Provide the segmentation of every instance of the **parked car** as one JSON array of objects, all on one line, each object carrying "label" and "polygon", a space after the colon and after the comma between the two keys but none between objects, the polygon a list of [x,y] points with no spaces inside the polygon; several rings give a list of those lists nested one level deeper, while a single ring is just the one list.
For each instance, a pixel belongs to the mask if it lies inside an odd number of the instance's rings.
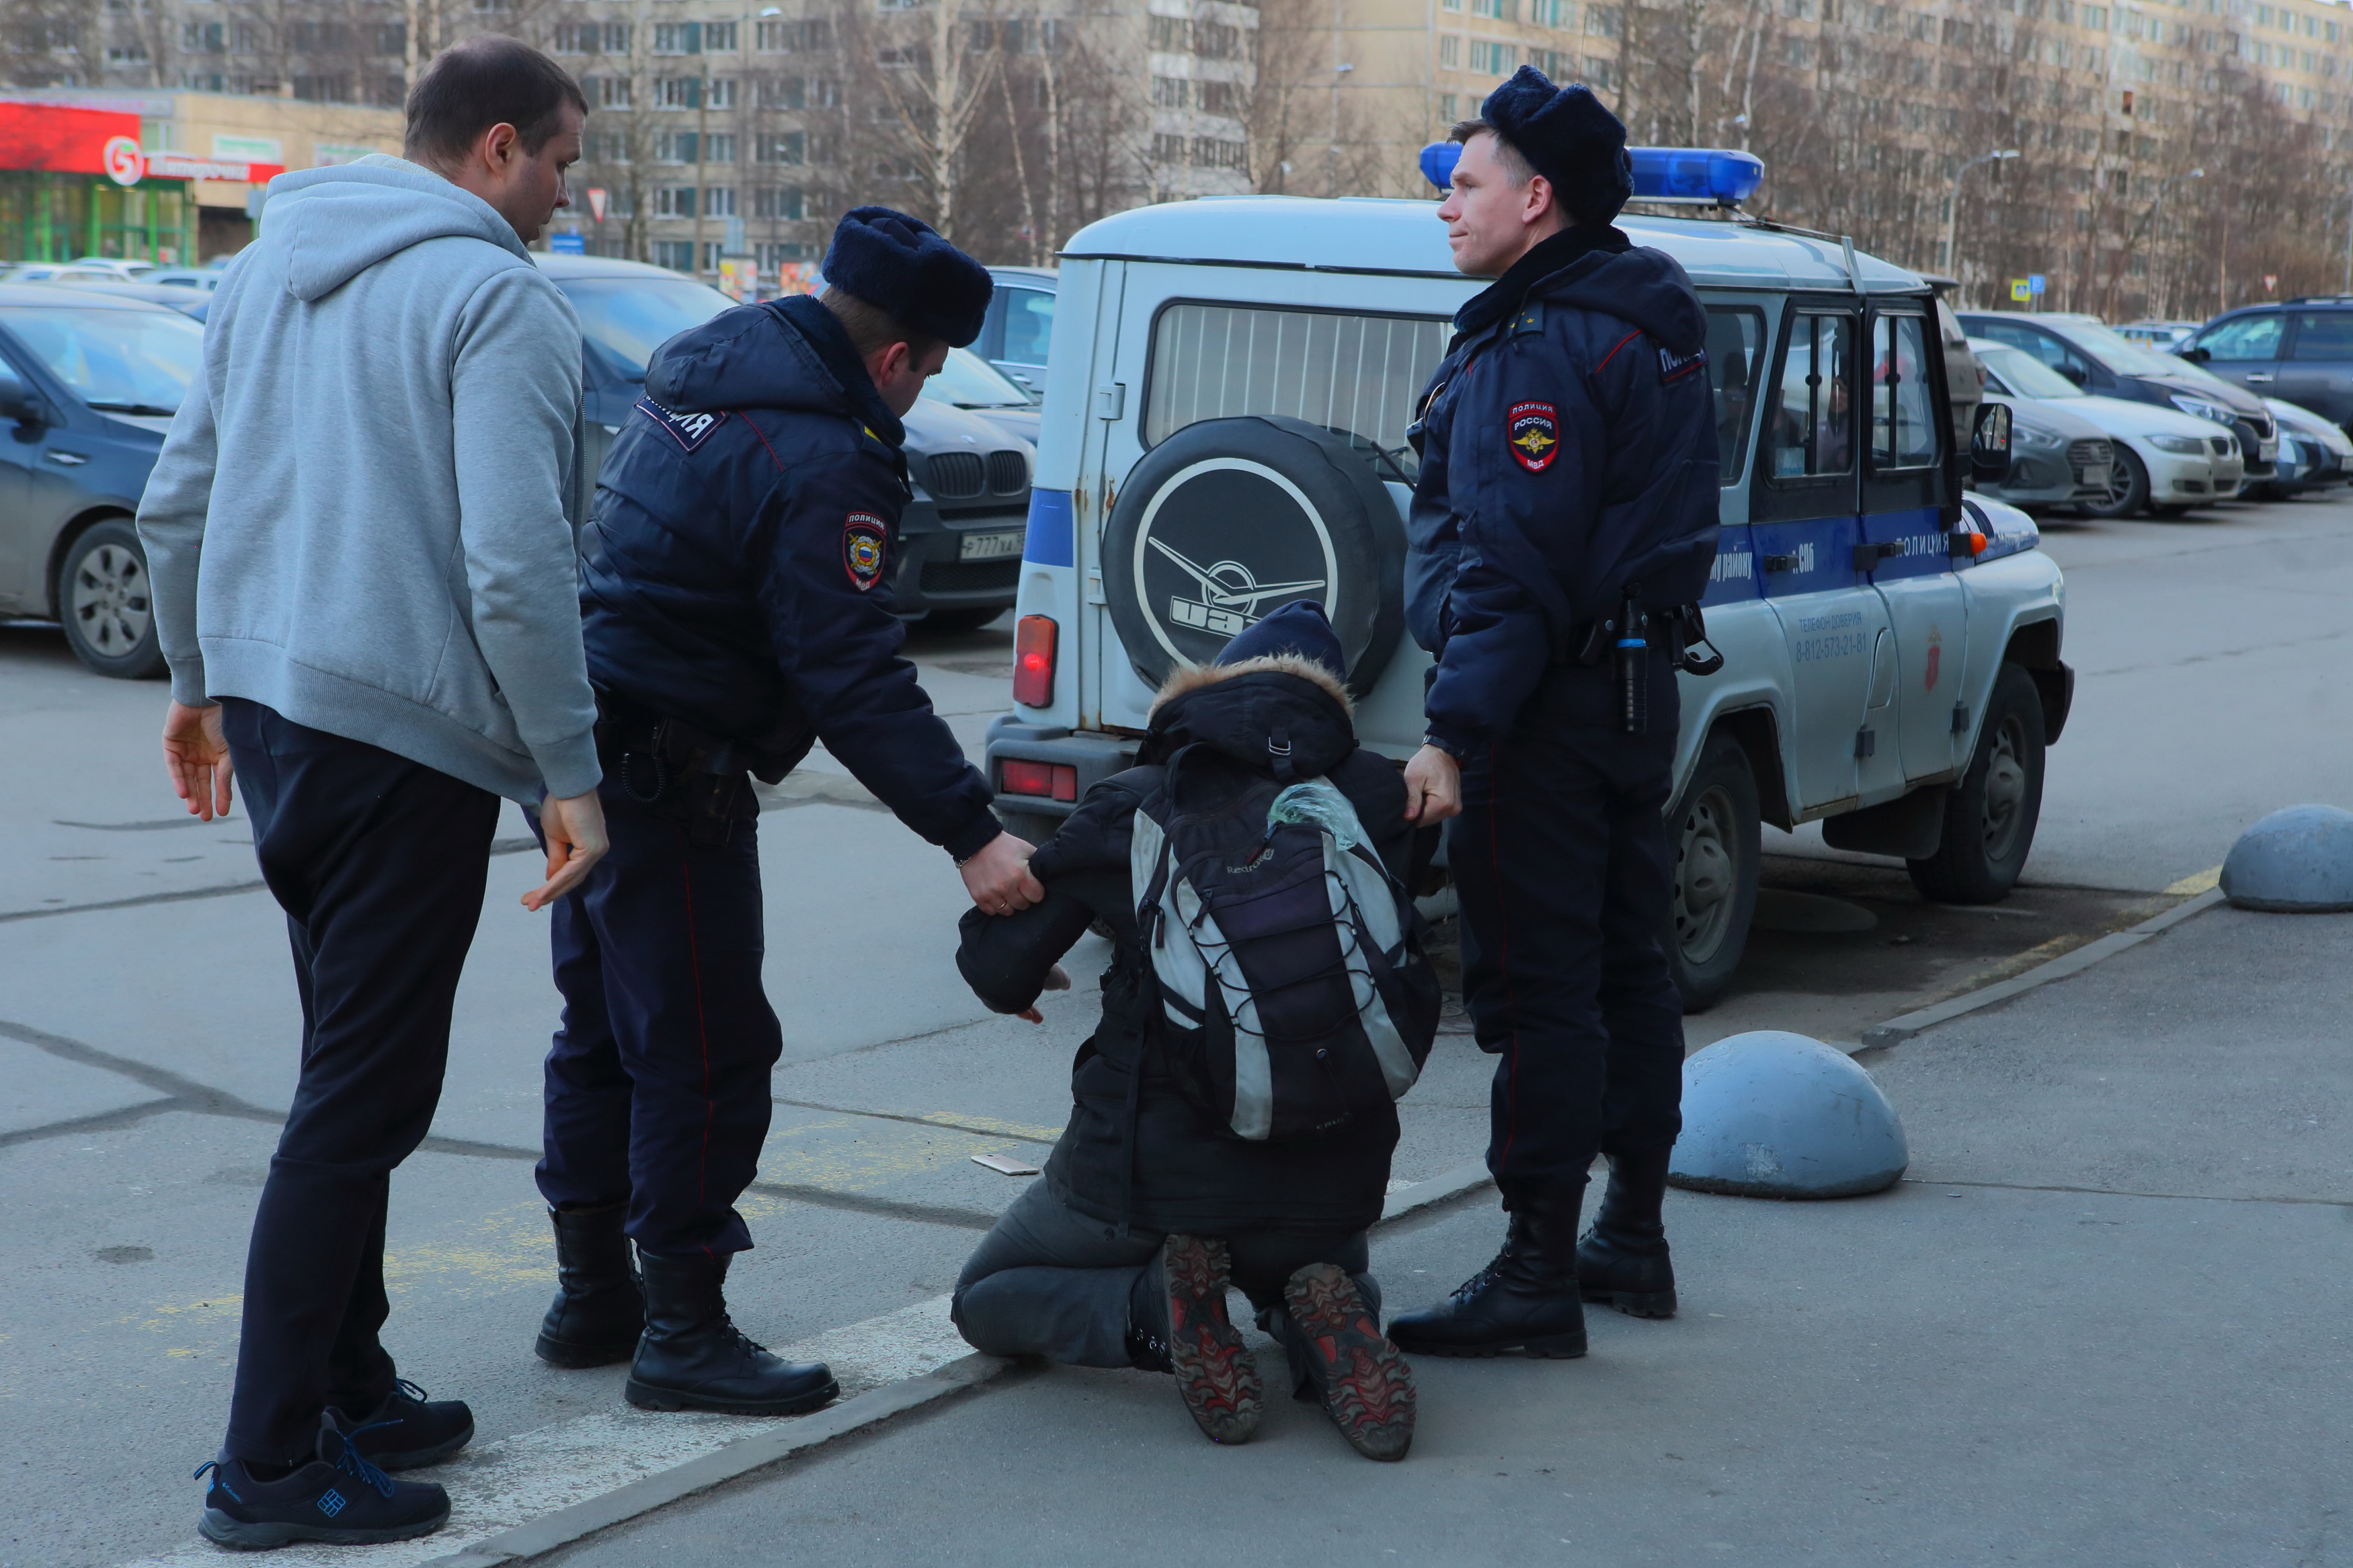
[{"label": "parked car", "polygon": [[928,384],[923,396],[974,413],[1000,428],[1033,445],[1039,436],[1041,421],[1039,405],[1025,391],[969,348],[951,348],[943,371]]},{"label": "parked car", "polygon": [[999,267],[989,269],[997,286],[980,339],[974,346],[986,360],[1024,389],[1033,400],[1042,398],[1058,287],[1057,273],[1052,268]]},{"label": "parked car", "polygon": [[2325,489],[2353,481],[2353,437],[2325,416],[2281,399],[2270,398],[2265,401],[2279,422],[2283,437],[2275,477],[2260,487],[2258,492],[2269,499],[2283,499],[2295,494]]},{"label": "parked car", "polygon": [[[1629,213],[1618,226],[1684,266],[1708,314],[1707,364],[1719,437],[1721,536],[1704,613],[1721,670],[1680,678],[1683,707],[1667,828],[1678,871],[1666,950],[1687,1006],[1704,1007],[1729,988],[1756,906],[1761,823],[1820,822],[1831,846],[1902,858],[1927,897],[1976,903],[2004,896],[2031,848],[2046,746],[2063,731],[2073,685],[2061,656],[2064,584],[2022,511],[1962,491],[1980,462],[2001,473],[1995,436],[2010,410],[1989,407],[1968,452],[1957,447],[1932,295],[1916,274],[1799,231]],[[1401,762],[1421,743],[1426,654],[1403,635],[1404,519],[1417,457],[1406,432],[1460,307],[1483,285],[1457,272],[1428,200],[1195,199],[1131,210],[1088,226],[1065,247],[1018,625],[1012,710],[990,725],[986,760],[1008,826],[1036,842],[1102,779],[1130,765],[1159,682],[1180,662],[1211,659],[1233,634],[1289,601],[1317,598],[1342,632],[1362,743]]]},{"label": "parked car", "polygon": [[2092,395],[2027,351],[1982,338],[1972,342],[1985,373],[1987,393],[2034,412],[2048,409],[2085,421],[2111,441],[2115,457],[2102,496],[2079,503],[2089,516],[2110,519],[2129,518],[2147,510],[2162,516],[2177,515],[2192,506],[2236,496],[2242,487],[2242,467],[2236,434],[2227,426],[2147,403]]},{"label": "parked car", "polygon": [[52,286],[70,287],[76,289],[134,299],[172,308],[200,322],[206,319],[213,298],[209,292],[195,289],[145,280],[132,281],[115,279],[107,280],[72,279],[54,279]]},{"label": "parked car", "polygon": [[1971,312],[1960,314],[1972,337],[1987,339],[2024,350],[2083,390],[2100,395],[2168,407],[2232,429],[2239,437],[2244,477],[2250,480],[2270,478],[2277,451],[2277,426],[2257,395],[2202,373],[2195,364],[2132,343],[2089,315],[2068,313]]},{"label": "parked car", "polygon": [[[1013,604],[1026,526],[1032,454],[1029,444],[973,413],[926,396],[907,415],[905,452],[915,489],[893,542],[898,563],[892,583],[896,612],[942,627],[983,626]],[[574,304],[584,335],[584,403],[574,517],[586,519],[603,456],[642,395],[646,364],[659,343],[736,304],[714,288],[665,268],[625,260],[536,252],[533,259]]]},{"label": "parked car", "polygon": [[116,282],[128,280],[120,272],[108,268],[73,263],[51,262],[30,262],[15,265],[0,280],[12,283],[47,282]]},{"label": "parked car", "polygon": [[2198,330],[2199,322],[2181,321],[2145,320],[2118,325],[2114,331],[2128,341],[2159,352],[2173,352]]},{"label": "parked car", "polygon": [[2112,443],[2096,425],[2055,405],[2015,396],[1979,368],[1985,399],[2003,403],[2012,409],[2011,458],[2007,475],[1998,482],[1978,480],[1978,492],[2022,509],[2099,505],[2107,501],[2116,459]]},{"label": "parked car", "polygon": [[216,289],[221,279],[221,269],[206,268],[179,268],[165,270],[160,269],[146,276],[142,281],[151,284],[195,288],[208,292]]},{"label": "parked car", "polygon": [[73,653],[100,674],[138,679],[162,673],[144,559],[132,520],[172,416],[201,367],[203,328],[180,312],[138,300],[79,289],[0,284],[0,421],[13,427],[13,438],[0,442],[0,614],[59,621]]},{"label": "parked car", "polygon": [[142,259],[87,256],[75,258],[73,266],[111,272],[126,279],[141,279],[156,269],[155,264]]},{"label": "parked car", "polygon": [[2183,359],[2259,396],[2274,396],[2327,417],[2344,430],[2353,431],[2353,295],[2295,299],[2280,305],[2265,304],[2226,312],[2207,324],[2178,352]]}]

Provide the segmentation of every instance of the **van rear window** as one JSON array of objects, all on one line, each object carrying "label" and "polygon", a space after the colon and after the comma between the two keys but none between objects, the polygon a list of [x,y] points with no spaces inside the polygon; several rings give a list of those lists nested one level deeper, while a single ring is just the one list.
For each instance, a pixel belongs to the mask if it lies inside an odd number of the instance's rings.
[{"label": "van rear window", "polygon": [[1285,416],[1358,436],[1388,450],[1409,473],[1415,460],[1405,437],[1418,396],[1444,353],[1451,324],[1442,318],[1375,316],[1177,302],[1164,309],[1157,319],[1145,412],[1144,442],[1153,446],[1190,424],[1210,419],[1257,415]]}]

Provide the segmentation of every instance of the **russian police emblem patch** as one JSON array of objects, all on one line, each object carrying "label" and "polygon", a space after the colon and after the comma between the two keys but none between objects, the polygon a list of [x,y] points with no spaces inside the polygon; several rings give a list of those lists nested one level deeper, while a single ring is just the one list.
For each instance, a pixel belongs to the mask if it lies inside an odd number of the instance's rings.
[{"label": "russian police emblem patch", "polygon": [[877,516],[863,512],[851,512],[846,521],[843,541],[843,563],[852,584],[860,592],[870,591],[880,579],[884,564],[889,529]]},{"label": "russian police emblem patch", "polygon": [[1556,458],[1560,437],[1556,406],[1545,402],[1524,402],[1512,405],[1507,416],[1507,442],[1514,460],[1530,472],[1544,472]]}]

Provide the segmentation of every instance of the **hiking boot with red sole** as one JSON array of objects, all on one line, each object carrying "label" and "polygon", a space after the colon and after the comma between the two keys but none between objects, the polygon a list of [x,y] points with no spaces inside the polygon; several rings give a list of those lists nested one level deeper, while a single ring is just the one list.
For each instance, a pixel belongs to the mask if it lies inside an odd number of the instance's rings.
[{"label": "hiking boot with red sole", "polygon": [[1391,1462],[1404,1458],[1412,1441],[1416,1412],[1416,1394],[1409,1363],[1382,1331],[1350,1276],[1337,1265],[1318,1262],[1293,1272],[1284,1288],[1284,1301],[1291,1319],[1285,1344],[1332,1420],[1353,1448],[1368,1458]]},{"label": "hiking boot with red sole", "polygon": [[1263,1411],[1263,1385],[1255,1361],[1229,1317],[1226,1307],[1230,1265],[1227,1246],[1221,1239],[1171,1236],[1165,1239],[1162,1256],[1169,1327],[1167,1352],[1185,1406],[1205,1436],[1220,1444],[1241,1444],[1254,1433]]}]

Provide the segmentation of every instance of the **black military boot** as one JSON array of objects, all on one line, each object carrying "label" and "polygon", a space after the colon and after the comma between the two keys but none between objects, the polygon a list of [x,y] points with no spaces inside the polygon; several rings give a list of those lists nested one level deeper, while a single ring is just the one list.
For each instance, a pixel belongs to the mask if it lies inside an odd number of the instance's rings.
[{"label": "black military boot", "polygon": [[556,1240],[559,1289],[544,1318],[534,1349],[538,1357],[551,1365],[572,1370],[626,1361],[634,1352],[644,1326],[645,1311],[641,1285],[623,1228],[627,1205],[617,1204],[596,1209],[550,1212]]},{"label": "black military boot", "polygon": [[1561,1359],[1581,1357],[1587,1352],[1587,1337],[1574,1261],[1579,1197],[1514,1195],[1506,1240],[1495,1259],[1454,1291],[1447,1303],[1397,1317],[1388,1327],[1389,1341],[1409,1355],[1485,1357],[1517,1351],[1533,1357]]},{"label": "black military boot", "polygon": [[724,1279],[732,1255],[667,1258],[640,1254],[647,1320],[624,1395],[632,1405],[657,1410],[701,1409],[747,1415],[798,1415],[821,1406],[838,1395],[839,1386],[825,1364],[787,1363],[744,1336],[730,1321],[723,1304]]},{"label": "black military boot", "polygon": [[1671,1150],[1610,1156],[1610,1173],[1596,1222],[1577,1246],[1575,1267],[1583,1300],[1607,1304],[1628,1315],[1662,1320],[1674,1317],[1677,1306],[1672,1268],[1662,1222],[1662,1209]]}]

